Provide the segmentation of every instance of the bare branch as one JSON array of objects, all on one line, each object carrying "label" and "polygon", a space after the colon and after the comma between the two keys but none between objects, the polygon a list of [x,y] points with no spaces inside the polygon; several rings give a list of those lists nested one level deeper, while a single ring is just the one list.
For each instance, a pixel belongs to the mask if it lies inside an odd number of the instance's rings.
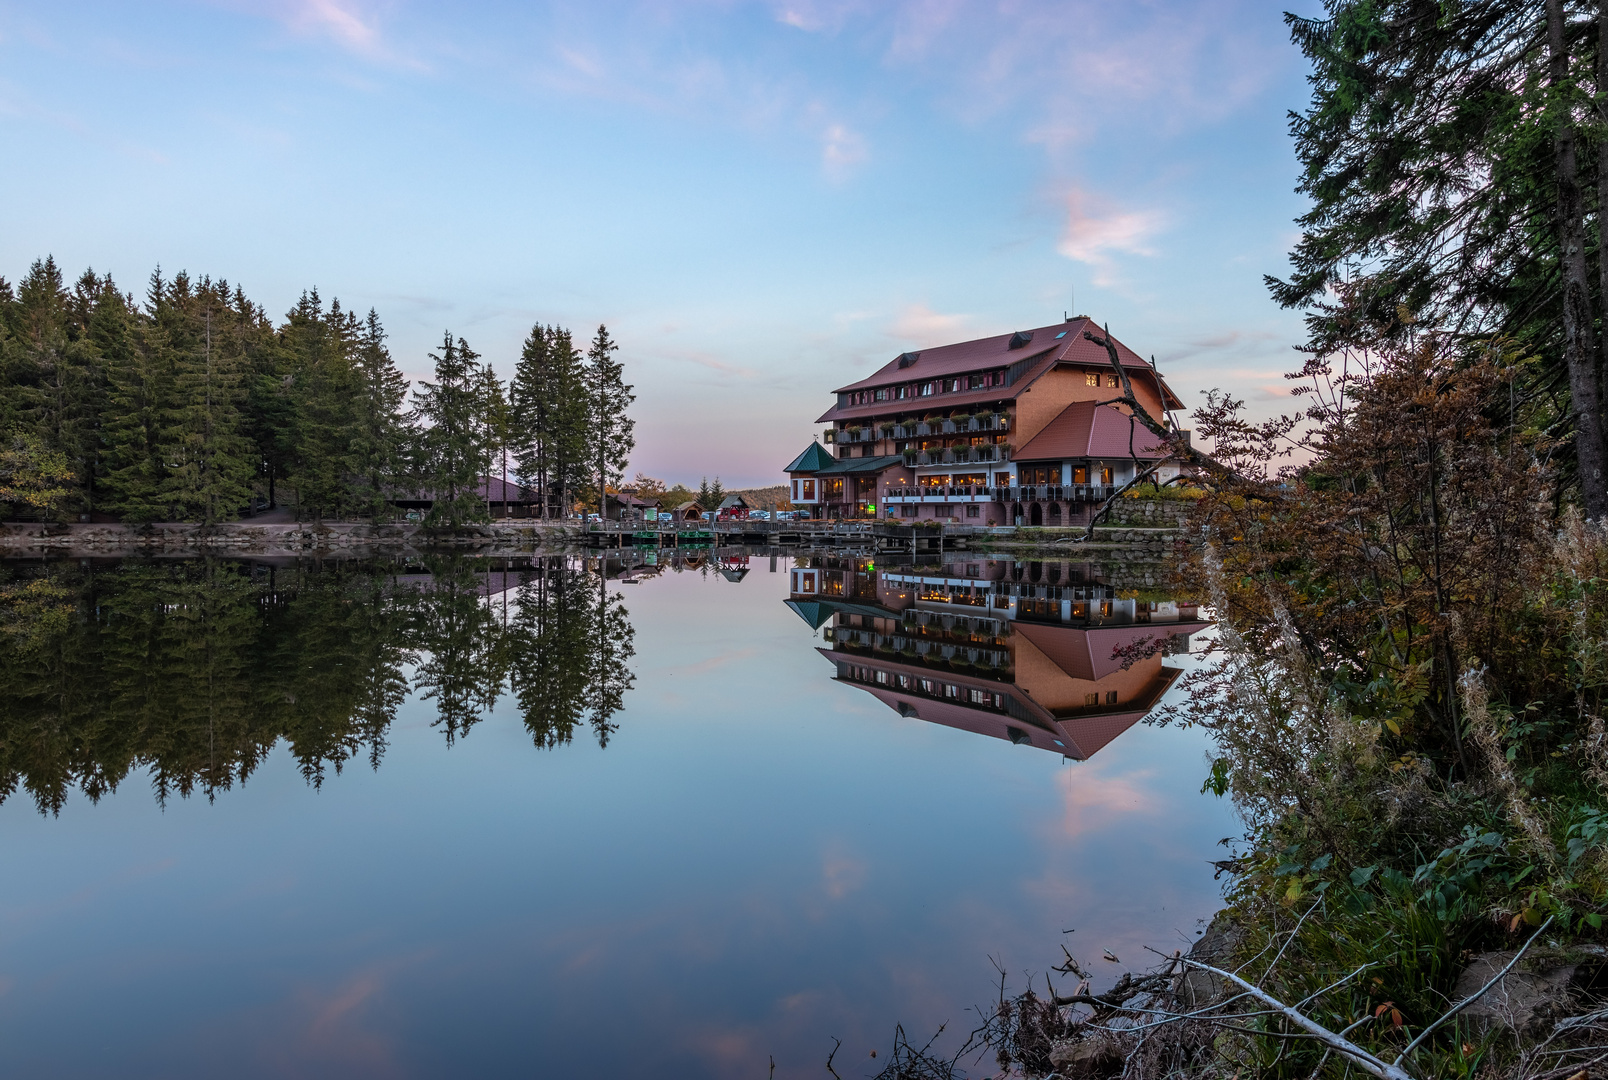
[{"label": "bare branch", "polygon": [[1445,1022],[1476,1001],[1500,981],[1510,971],[1529,948],[1552,923],[1556,916],[1549,916],[1525,944],[1501,970],[1483,986],[1430,1024],[1415,1038],[1407,1046],[1397,1058],[1395,1064],[1399,1064],[1407,1059],[1429,1035]]}]

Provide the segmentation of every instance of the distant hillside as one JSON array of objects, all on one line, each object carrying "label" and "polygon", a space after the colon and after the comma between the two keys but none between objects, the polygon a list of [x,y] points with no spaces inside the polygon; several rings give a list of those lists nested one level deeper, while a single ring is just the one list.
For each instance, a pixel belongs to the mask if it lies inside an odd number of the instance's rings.
[{"label": "distant hillside", "polygon": [[747,489],[730,489],[727,494],[740,494],[754,509],[770,509],[780,502],[785,506],[790,505],[790,495],[788,486],[781,484],[764,487]]}]

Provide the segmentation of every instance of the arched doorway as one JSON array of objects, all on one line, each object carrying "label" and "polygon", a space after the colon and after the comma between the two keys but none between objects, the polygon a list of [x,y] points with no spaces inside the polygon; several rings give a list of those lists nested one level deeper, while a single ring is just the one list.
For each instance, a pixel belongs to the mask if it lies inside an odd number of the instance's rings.
[{"label": "arched doorway", "polygon": [[1043,522],[1043,514],[1041,504],[1035,501],[1031,504],[1030,515],[1030,525],[1035,526],[1042,526]]}]

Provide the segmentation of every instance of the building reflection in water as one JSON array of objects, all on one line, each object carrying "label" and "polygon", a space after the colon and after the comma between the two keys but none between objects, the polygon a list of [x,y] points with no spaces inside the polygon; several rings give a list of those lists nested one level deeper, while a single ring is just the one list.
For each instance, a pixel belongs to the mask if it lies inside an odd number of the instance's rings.
[{"label": "building reflection in water", "polygon": [[1163,657],[1188,651],[1189,635],[1207,627],[1194,602],[1120,597],[1090,563],[963,559],[936,566],[879,566],[867,559],[808,557],[791,569],[789,606],[830,643],[818,651],[835,665],[835,679],[864,690],[899,714],[1028,745],[1080,760],[1090,757],[1148,713],[1182,672]]}]

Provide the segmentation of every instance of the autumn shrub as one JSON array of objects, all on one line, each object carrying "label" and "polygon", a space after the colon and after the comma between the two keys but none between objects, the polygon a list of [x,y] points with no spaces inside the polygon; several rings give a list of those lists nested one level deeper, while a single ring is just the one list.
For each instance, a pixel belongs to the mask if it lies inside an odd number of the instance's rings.
[{"label": "autumn shrub", "polygon": [[[1217,746],[1205,787],[1231,799],[1247,827],[1232,899],[1246,927],[1247,956],[1290,936],[1280,970],[1267,975],[1289,1000],[1301,1000],[1354,967],[1369,965],[1368,976],[1315,1004],[1338,1031],[1386,1004],[1401,1024],[1364,1023],[1359,1038],[1382,1054],[1444,1010],[1461,961],[1473,950],[1513,946],[1548,919],[1560,939],[1597,936],[1608,913],[1608,737],[1601,712],[1608,675],[1608,529],[1585,521],[1554,492],[1547,432],[1509,393],[1525,361],[1487,346],[1470,353],[1429,334],[1395,351],[1349,360],[1341,373],[1317,359],[1304,370],[1312,394],[1305,412],[1261,425],[1244,421],[1239,403],[1218,395],[1196,421],[1220,451],[1221,474],[1193,511],[1193,526],[1202,542],[1183,572],[1220,620],[1214,655],[1187,677],[1185,699],[1158,719],[1209,727]],[[1469,1075],[1491,1047],[1452,1024],[1421,1051],[1442,1075]],[[1272,1039],[1245,1049],[1257,1075],[1314,1075],[1319,1057]],[[1307,912],[1299,934],[1290,930],[1296,912]]]}]

